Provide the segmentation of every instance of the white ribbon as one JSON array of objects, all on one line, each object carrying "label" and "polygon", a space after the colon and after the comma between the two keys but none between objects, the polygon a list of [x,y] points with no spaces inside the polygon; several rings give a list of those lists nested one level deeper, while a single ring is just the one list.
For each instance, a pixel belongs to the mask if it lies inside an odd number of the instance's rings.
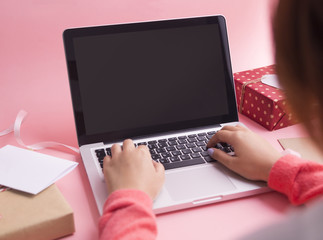
[{"label": "white ribbon", "polygon": [[79,153],[79,149],[71,146],[56,142],[49,141],[44,142],[40,142],[32,145],[26,145],[22,140],[20,134],[21,125],[25,118],[27,114],[24,110],[20,110],[15,120],[14,124],[7,129],[4,130],[0,132],[0,136],[3,136],[8,134],[14,131],[14,135],[17,142],[22,146],[32,150],[38,150],[48,148],[53,148],[58,146],[62,146],[71,150],[77,153]]},{"label": "white ribbon", "polygon": [[8,134],[12,132],[14,127],[13,125],[11,126],[7,129],[3,130],[5,131],[0,132],[0,137]]}]

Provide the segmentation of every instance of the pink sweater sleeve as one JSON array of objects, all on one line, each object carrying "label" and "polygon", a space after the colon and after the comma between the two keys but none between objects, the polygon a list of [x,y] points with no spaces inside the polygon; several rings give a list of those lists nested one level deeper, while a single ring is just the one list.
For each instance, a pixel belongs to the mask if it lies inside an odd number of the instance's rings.
[{"label": "pink sweater sleeve", "polygon": [[155,216],[152,210],[152,202],[150,197],[145,193],[138,190],[125,189],[113,192],[108,198],[104,206],[103,213],[99,221],[99,228],[100,240],[107,240],[114,239],[112,240],[147,239],[156,239],[157,233],[157,228]]},{"label": "pink sweater sleeve", "polygon": [[323,165],[313,162],[303,160],[293,155],[287,155],[282,157],[276,162],[272,168],[269,176],[268,185],[271,188],[282,193],[286,194],[292,204],[297,205],[302,204],[322,194],[323,192]]}]

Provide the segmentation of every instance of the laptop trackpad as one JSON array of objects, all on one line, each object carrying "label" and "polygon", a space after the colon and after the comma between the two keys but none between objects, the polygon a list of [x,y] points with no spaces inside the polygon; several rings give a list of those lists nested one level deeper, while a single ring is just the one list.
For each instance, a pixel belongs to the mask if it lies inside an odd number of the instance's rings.
[{"label": "laptop trackpad", "polygon": [[217,195],[229,191],[233,190],[236,188],[228,178],[222,171],[217,168],[216,164],[214,165],[203,166],[198,168],[184,170],[184,169],[177,171],[167,173],[165,180],[165,186],[170,195],[173,200],[178,201],[189,199],[200,199],[201,197],[205,197]]}]

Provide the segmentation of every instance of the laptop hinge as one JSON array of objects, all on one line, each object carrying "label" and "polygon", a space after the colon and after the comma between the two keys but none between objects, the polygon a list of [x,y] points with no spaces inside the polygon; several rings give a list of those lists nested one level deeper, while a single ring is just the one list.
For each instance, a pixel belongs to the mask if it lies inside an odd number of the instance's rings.
[{"label": "laptop hinge", "polygon": [[[142,135],[134,137],[128,137],[131,138],[133,140],[137,140],[149,138],[155,138],[160,137],[164,135],[169,135],[186,134],[187,132],[196,131],[204,131],[205,129],[209,129],[214,128],[214,129],[223,127],[219,124],[216,124],[207,126],[193,128],[183,129],[181,130],[169,131],[158,133],[146,135]],[[120,139],[119,141],[117,140],[113,142],[120,142],[124,140],[125,139]],[[110,144],[112,143],[110,142],[103,142],[105,145]]]}]

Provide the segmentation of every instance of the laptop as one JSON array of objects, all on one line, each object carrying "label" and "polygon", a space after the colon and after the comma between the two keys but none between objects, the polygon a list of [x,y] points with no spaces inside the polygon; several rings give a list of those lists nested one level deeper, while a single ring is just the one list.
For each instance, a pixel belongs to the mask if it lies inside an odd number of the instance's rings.
[{"label": "laptop", "polygon": [[[165,167],[165,183],[152,208],[156,214],[234,199],[268,191],[265,183],[249,181],[230,171],[207,155],[206,144],[213,134],[224,126],[238,124],[238,118],[225,19],[222,15],[189,18],[77,28],[65,30],[63,35],[69,80],[79,148],[98,209],[100,214],[108,195],[102,171],[103,156],[111,154],[110,149],[114,143],[122,144],[123,140],[129,138],[137,145],[144,144],[148,146],[153,160],[161,162]],[[220,148],[233,155],[232,149],[224,143]]]}]

